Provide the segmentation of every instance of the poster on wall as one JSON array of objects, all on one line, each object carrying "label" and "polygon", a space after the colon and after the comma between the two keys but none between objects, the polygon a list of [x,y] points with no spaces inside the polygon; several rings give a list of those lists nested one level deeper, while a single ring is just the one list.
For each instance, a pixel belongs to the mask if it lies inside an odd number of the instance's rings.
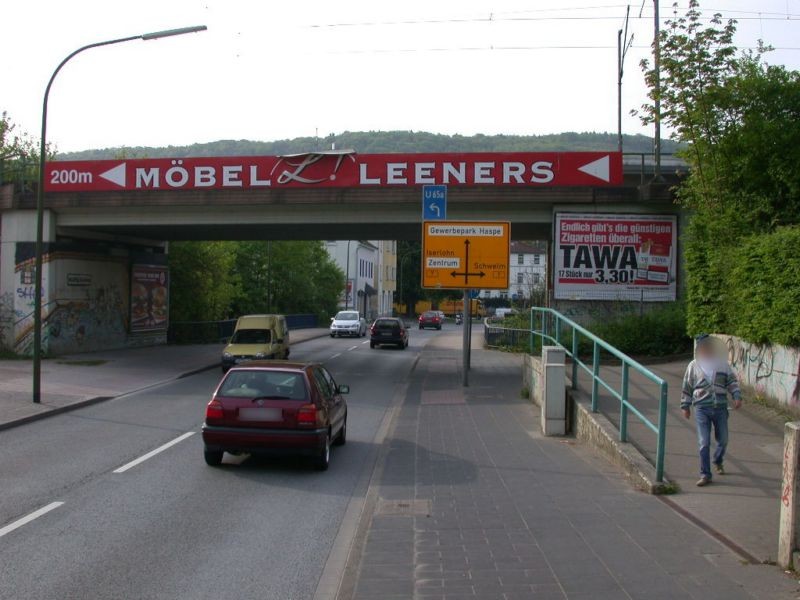
[{"label": "poster on wall", "polygon": [[572,213],[557,213],[555,218],[554,255],[554,298],[559,299],[582,300],[671,301],[676,299],[677,223],[675,215],[651,215]]},{"label": "poster on wall", "polygon": [[168,325],[168,267],[157,265],[133,265],[132,269],[131,292],[131,333],[166,330]]}]

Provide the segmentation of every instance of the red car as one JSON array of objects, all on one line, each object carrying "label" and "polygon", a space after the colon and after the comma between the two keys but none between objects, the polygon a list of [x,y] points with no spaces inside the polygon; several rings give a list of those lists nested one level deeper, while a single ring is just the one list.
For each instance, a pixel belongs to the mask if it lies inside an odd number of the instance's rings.
[{"label": "red car", "polygon": [[254,361],[229,370],[219,384],[206,408],[206,417],[202,429],[205,462],[212,467],[220,465],[225,451],[234,454],[296,454],[310,456],[319,470],[325,470],[329,467],[331,445],[344,445],[346,441],[347,405],[342,396],[349,393],[349,386],[337,384],[329,372],[320,364],[270,361]]},{"label": "red car", "polygon": [[441,330],[443,321],[441,313],[437,311],[426,311],[419,316],[419,329],[424,329],[430,327]]}]

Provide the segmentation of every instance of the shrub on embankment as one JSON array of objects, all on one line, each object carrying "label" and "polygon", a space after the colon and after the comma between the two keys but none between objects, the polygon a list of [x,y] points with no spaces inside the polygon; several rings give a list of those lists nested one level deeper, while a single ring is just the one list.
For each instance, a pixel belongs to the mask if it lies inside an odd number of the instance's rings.
[{"label": "shrub on embankment", "polygon": [[[636,357],[661,357],[690,352],[692,348],[692,340],[686,333],[686,311],[684,303],[670,303],[650,310],[640,315],[627,315],[590,324],[587,329],[609,344],[628,355]],[[504,327],[525,330],[529,329],[529,314],[509,316],[497,325]],[[502,347],[512,351],[521,352],[530,352],[529,341],[526,335],[518,335]],[[580,336],[579,353],[582,357],[591,357],[593,345],[585,336]],[[572,335],[570,327],[564,326],[560,338],[562,345],[571,349]],[[535,335],[533,353],[541,352],[541,338]]]},{"label": "shrub on embankment", "polygon": [[724,314],[726,332],[754,343],[772,343],[788,346],[800,346],[800,248],[800,226],[778,228],[774,233],[749,236],[732,254],[731,266],[728,276],[728,291],[724,301],[720,303]]}]

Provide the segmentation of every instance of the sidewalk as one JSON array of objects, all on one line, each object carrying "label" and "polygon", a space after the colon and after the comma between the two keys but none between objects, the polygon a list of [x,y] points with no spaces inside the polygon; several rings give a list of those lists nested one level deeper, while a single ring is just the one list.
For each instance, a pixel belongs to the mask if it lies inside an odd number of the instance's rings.
[{"label": "sidewalk", "polygon": [[[668,382],[670,399],[668,416],[665,469],[667,478],[679,484],[681,492],[667,499],[686,510],[760,562],[770,562],[776,559],[777,551],[783,445],[783,424],[780,419],[767,419],[759,406],[744,406],[740,411],[731,411],[729,419],[730,440],[725,463],[727,473],[723,476],[715,475],[712,486],[697,488],[695,484],[699,476],[699,463],[694,418],[686,420],[680,412],[680,389],[687,360],[647,367]],[[632,372],[630,393],[632,403],[653,421],[657,422],[658,395],[655,386]],[[656,436],[641,424],[635,416],[629,415],[629,440],[654,462]],[[607,395],[601,395],[599,410],[618,426],[619,420],[619,402]],[[615,385],[619,386],[619,368],[602,367],[602,375]],[[582,390],[590,390],[590,379],[586,373],[578,377]]]},{"label": "sidewalk", "polygon": [[473,599],[677,599],[797,598],[798,583],[771,566],[743,564],[736,555],[654,497],[634,491],[611,465],[571,438],[542,438],[535,407],[519,398],[522,374],[519,356],[474,348],[470,388],[460,388],[458,333],[439,336],[428,345],[409,381],[408,391],[381,450],[359,529],[340,590],[338,600]]},{"label": "sidewalk", "polygon": [[[191,373],[219,366],[223,345],[219,344],[201,345],[168,345],[72,355],[43,360],[42,365],[42,403],[34,404],[31,400],[32,362],[28,360],[0,360],[0,430],[8,427],[97,401],[110,398],[176,379]],[[329,329],[292,330],[292,345],[327,335]]]}]

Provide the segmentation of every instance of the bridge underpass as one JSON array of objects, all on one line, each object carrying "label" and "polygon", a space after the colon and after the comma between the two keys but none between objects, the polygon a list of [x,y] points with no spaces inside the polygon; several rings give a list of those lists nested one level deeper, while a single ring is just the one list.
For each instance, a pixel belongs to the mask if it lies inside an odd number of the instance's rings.
[{"label": "bridge underpass", "polygon": [[[122,345],[159,343],[165,338],[158,331],[131,331],[131,270],[137,265],[168,269],[168,242],[188,240],[419,240],[422,182],[448,183],[448,218],[453,220],[510,221],[512,240],[551,240],[556,212],[651,214],[675,214],[677,210],[668,186],[676,181],[675,174],[659,184],[647,184],[651,177],[640,157],[625,164],[621,155],[614,153],[529,153],[466,155],[353,155],[349,153],[320,153],[295,157],[229,157],[213,159],[165,159],[50,163],[45,198],[45,320],[63,311],[62,328],[77,319],[92,323],[91,314],[114,314],[114,336],[98,336],[85,326],[79,336],[83,349],[99,349]],[[4,346],[23,352],[28,349],[31,327],[33,243],[35,239],[35,195],[29,190],[5,190],[0,199],[3,226],[0,259],[0,337]],[[177,165],[196,177],[193,182],[170,174]],[[50,348],[54,351],[73,351],[69,343],[59,348],[60,339],[50,338]],[[75,316],[75,302],[62,300],[80,293],[86,296]],[[55,171],[64,178],[64,186],[53,183]],[[251,179],[246,179],[248,160]]]}]

